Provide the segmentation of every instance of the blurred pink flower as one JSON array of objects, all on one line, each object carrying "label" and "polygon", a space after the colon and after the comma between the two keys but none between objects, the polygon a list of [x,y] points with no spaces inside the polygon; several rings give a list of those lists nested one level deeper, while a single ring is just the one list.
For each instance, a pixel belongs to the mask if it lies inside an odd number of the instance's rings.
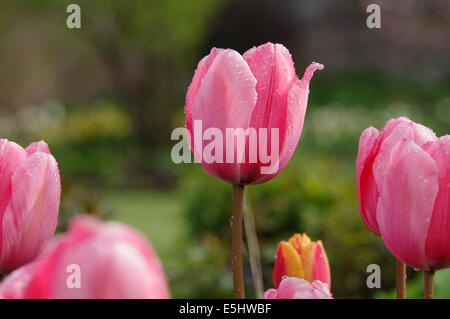
[{"label": "blurred pink flower", "polygon": [[331,292],[330,292],[327,284],[325,284],[318,280],[316,280],[311,283],[303,279],[295,277],[284,277],[279,285],[278,289],[271,289],[267,290],[264,294],[263,299],[333,299]]},{"label": "blurred pink flower", "polygon": [[[50,244],[37,261],[21,268],[9,275],[0,285],[0,295],[4,298],[68,298],[95,299],[114,298],[124,299],[133,298],[169,298],[170,294],[165,274],[159,259],[146,239],[140,234],[130,227],[114,222],[103,223],[91,217],[84,216],[75,218],[71,223],[68,232],[59,236]],[[77,267],[79,271],[79,286],[76,285],[76,272]]]},{"label": "blurred pink flower", "polygon": [[[235,184],[258,184],[272,179],[283,169],[291,157],[297,145],[302,131],[309,92],[309,83],[315,70],[323,69],[323,65],[314,62],[309,66],[301,80],[297,78],[290,52],[281,44],[268,43],[251,49],[242,55],[231,49],[212,49],[209,55],[203,58],[199,63],[187,93],[185,110],[186,116],[186,129],[190,136],[190,146],[195,156],[209,173],[225,181]],[[228,150],[225,146],[228,141],[221,140],[218,147],[223,149],[220,154],[215,154],[218,160],[205,161],[203,150],[211,143],[213,138],[198,140],[195,133],[196,121],[201,121],[200,134],[202,138],[206,130],[216,129],[225,138],[227,129],[255,129],[255,133],[258,137],[256,144],[249,143],[250,135],[245,138],[245,145],[240,145],[237,140]],[[273,162],[271,158],[269,163],[261,158],[261,149],[265,149],[265,155],[277,154]],[[278,136],[272,135],[271,129],[278,129]],[[261,129],[267,129],[261,138]],[[250,160],[250,154],[254,154],[256,158]],[[267,169],[263,174],[261,169]],[[230,156],[233,160],[227,161]]]},{"label": "blurred pink flower", "polygon": [[413,142],[413,140],[404,138],[395,145],[391,152],[391,162],[386,171],[384,182],[379,199],[376,215],[380,233],[387,247],[396,258],[412,267],[423,270],[436,270],[450,267],[450,136],[447,135],[422,145]]},{"label": "blurred pink flower", "polygon": [[438,140],[436,136],[432,130],[420,124],[417,124],[405,117],[389,120],[380,131],[372,127],[368,128],[362,132],[359,142],[359,147],[356,162],[356,180],[360,212],[364,223],[375,235],[380,235],[379,224],[377,217],[377,208],[379,197],[382,191],[384,179],[391,164],[392,156],[392,150],[398,142],[405,138],[409,140],[420,147],[430,141]]},{"label": "blurred pink flower", "polygon": [[61,187],[58,166],[47,145],[44,141],[33,143],[25,149],[15,143],[1,138],[0,143],[0,271],[7,272],[19,267],[31,261],[36,257],[47,242],[54,234],[57,223],[60,200]]}]

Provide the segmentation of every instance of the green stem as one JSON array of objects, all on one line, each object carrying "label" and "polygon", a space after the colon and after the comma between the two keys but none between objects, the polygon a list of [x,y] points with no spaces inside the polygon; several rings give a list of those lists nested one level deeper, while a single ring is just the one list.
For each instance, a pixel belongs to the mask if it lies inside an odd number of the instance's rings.
[{"label": "green stem", "polygon": [[429,271],[424,271],[424,298],[427,299],[433,299],[434,297],[434,281],[435,271],[433,270]]},{"label": "green stem", "polygon": [[406,265],[400,261],[396,259],[396,279],[397,295],[397,299],[406,299]]},{"label": "green stem", "polygon": [[256,231],[254,216],[252,211],[250,202],[248,196],[248,192],[246,189],[244,196],[244,211],[243,213],[246,238],[247,243],[250,266],[252,274],[255,291],[255,295],[257,299],[261,299],[263,295],[264,290],[263,285],[262,274],[262,270],[259,246]]},{"label": "green stem", "polygon": [[233,185],[233,201],[232,224],[232,244],[231,248],[232,252],[232,266],[234,289],[235,298],[240,299],[244,299],[245,295],[243,275],[242,250],[242,223],[243,211],[244,189],[245,189],[244,185],[237,185]]}]

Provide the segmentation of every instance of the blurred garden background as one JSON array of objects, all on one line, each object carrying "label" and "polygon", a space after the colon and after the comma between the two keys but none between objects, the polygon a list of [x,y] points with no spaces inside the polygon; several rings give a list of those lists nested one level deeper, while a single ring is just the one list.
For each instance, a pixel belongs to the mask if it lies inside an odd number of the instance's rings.
[{"label": "blurred garden background", "polygon": [[[378,0],[381,10],[381,29],[368,29],[366,7],[374,1],[224,0],[71,0],[2,0],[0,9],[0,136],[26,145],[42,138],[48,143],[60,167],[63,187],[59,231],[64,230],[71,216],[81,213],[95,214],[104,219],[124,221],[147,235],[161,259],[168,275],[173,298],[212,298],[233,296],[229,254],[230,238],[231,186],[212,177],[198,164],[174,164],[169,154],[175,142],[170,139],[172,129],[184,126],[184,98],[198,61],[214,46],[235,49],[242,53],[252,46],[270,41],[284,44],[292,53],[299,78],[312,60],[323,63],[326,69],[314,75],[302,137],[293,158],[282,173],[268,183],[248,188],[248,197],[254,214],[261,251],[265,290],[272,287],[271,275],[277,243],[297,232],[307,232],[313,240],[322,239],[330,262],[333,294],[338,298],[394,297],[395,261],[379,238],[366,229],[359,215],[355,181],[355,161],[360,132],[368,126],[381,127],[390,117],[407,116],[434,129],[437,135],[449,134],[450,124],[450,2],[446,0],[398,1]],[[422,297],[422,275],[408,268],[408,297]],[[71,2],[81,6],[81,29],[68,29],[66,7]],[[369,289],[366,285],[368,264],[381,264],[381,289]],[[440,271],[437,276],[436,296],[450,298],[450,271]],[[244,255],[247,294],[255,296],[248,260]]]}]

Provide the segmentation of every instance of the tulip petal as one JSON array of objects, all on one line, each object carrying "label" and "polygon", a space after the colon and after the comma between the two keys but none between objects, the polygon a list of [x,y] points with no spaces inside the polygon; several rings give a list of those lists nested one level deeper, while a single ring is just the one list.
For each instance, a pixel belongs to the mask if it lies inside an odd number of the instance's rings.
[{"label": "tulip petal", "polygon": [[315,281],[311,283],[303,279],[291,277],[287,277],[282,280],[278,289],[271,289],[267,290],[264,294],[263,299],[333,299],[331,292],[329,290],[328,285],[323,283],[319,281]]},{"label": "tulip petal", "polygon": [[280,287],[278,289],[278,299],[309,299],[313,298],[312,288],[311,284],[307,281],[303,279],[293,277],[291,278],[286,278],[280,283]]},{"label": "tulip petal", "polygon": [[[257,184],[266,182],[276,176],[288,163],[297,147],[302,131],[306,112],[309,93],[309,82],[311,79],[314,71],[323,69],[323,65],[316,63],[312,63],[306,70],[302,80],[294,79],[287,93],[286,100],[286,105],[280,103],[285,101],[285,97],[278,97],[278,108],[268,127],[270,128],[274,127],[279,129],[279,154],[277,163],[273,166],[278,168],[273,174],[267,174],[261,175],[259,169],[253,171],[253,175],[248,176],[248,180],[253,180],[252,184]],[[276,52],[283,52],[283,63],[279,67],[286,71],[292,69],[292,72],[288,71],[287,78],[289,79],[292,73],[295,72],[294,66],[289,53],[283,46]],[[256,106],[252,118],[251,127],[259,127],[258,119],[262,118],[258,114],[258,110]],[[248,175],[250,165],[246,165],[244,169]],[[285,91],[277,89],[276,91],[278,95]],[[268,140],[268,149],[271,142],[270,137]],[[286,88],[288,83],[285,79],[284,85]],[[263,70],[268,70],[266,66]],[[260,92],[258,90],[258,100]],[[259,175],[259,178],[254,177]]]},{"label": "tulip petal", "polygon": [[303,246],[301,257],[302,261],[303,269],[304,267],[305,276],[301,278],[308,280],[307,281],[311,282],[315,279],[313,278],[314,272],[314,266],[315,268],[314,261],[316,244],[315,242],[311,242],[308,244]]},{"label": "tulip petal", "polygon": [[332,296],[329,285],[320,281],[321,280],[316,280],[311,283],[311,284],[313,287],[319,290],[327,296],[327,297],[332,299]]},{"label": "tulip petal", "polygon": [[305,72],[302,78],[302,82],[304,86],[308,86],[311,79],[312,79],[314,72],[318,70],[322,70],[324,67],[323,65],[319,63],[314,62],[310,64],[305,71]]},{"label": "tulip petal", "polygon": [[204,77],[208,71],[212,63],[218,54],[225,50],[221,49],[213,48],[208,56],[204,57],[199,63],[193,77],[192,81],[188,89],[186,97],[185,114],[186,112],[186,129],[190,132],[191,136],[190,145],[191,149],[198,160],[202,159],[202,154],[195,153],[196,149],[194,145],[193,132],[192,107],[193,102],[201,84]]},{"label": "tulip petal", "polygon": [[[291,124],[287,122],[288,110],[288,96],[296,80],[294,64],[291,56],[288,50],[281,44],[266,43],[266,44],[253,48],[244,53],[243,57],[247,62],[257,81],[256,90],[258,94],[257,102],[251,117],[250,127],[254,128],[260,133],[259,129],[267,129],[267,136],[266,141],[259,141],[266,144],[266,149],[273,153],[272,146],[272,129],[278,129],[276,145],[279,147],[277,151],[278,157],[270,163],[261,163],[261,158],[259,158],[257,163],[247,163],[241,166],[242,173],[244,181],[251,181],[251,184],[257,184],[265,182],[271,179],[280,172],[289,159],[281,163],[283,152],[286,153],[285,140],[286,133],[295,134],[302,132],[293,131],[293,127],[298,123]],[[267,167],[271,166],[273,172],[266,174],[261,174],[261,170],[262,166]],[[304,115],[298,113],[294,115],[302,122]],[[294,143],[294,138],[289,135],[289,142]],[[249,148],[246,153],[250,153]]]},{"label": "tulip petal", "polygon": [[[68,232],[56,239],[48,253],[42,257],[35,275],[26,287],[25,298],[50,298],[67,299],[80,298],[84,299],[91,298],[101,299],[112,298],[169,298],[170,294],[163,269],[155,253],[144,237],[129,227],[115,222],[102,223],[91,217],[83,216],[76,218],[70,225]],[[68,276],[67,269],[69,265],[79,265],[81,282],[79,289],[71,289],[66,285]]]},{"label": "tulip petal", "polygon": [[[0,142],[0,220],[9,202],[11,194],[11,177],[18,166],[24,161],[27,156],[26,151],[19,145],[13,142],[11,142],[5,139],[1,139]],[[0,246],[0,253],[1,251],[1,245]],[[1,231],[1,224],[0,229]],[[1,237],[0,242],[1,243]]]},{"label": "tulip petal", "polygon": [[280,171],[286,166],[295,151],[301,135],[304,123],[304,120],[306,112],[309,92],[309,87],[302,84],[301,80],[296,80],[288,94],[287,105],[287,110],[285,131],[283,144],[281,148],[279,170]]},{"label": "tulip petal", "polygon": [[425,243],[432,215],[434,203],[438,192],[437,169],[436,163],[430,156],[411,140],[403,139],[393,148],[390,166],[386,175],[378,203],[377,220],[381,235],[387,247],[393,255],[403,262],[413,267],[427,270],[425,248]]},{"label": "tulip petal", "polygon": [[2,223],[2,247],[1,264],[6,265],[4,270],[12,269],[35,258],[42,246],[54,233],[57,221],[61,188],[58,167],[54,157],[42,152],[36,152],[21,163],[12,176],[12,198],[5,212]]},{"label": "tulip petal", "polygon": [[364,223],[374,234],[379,235],[378,225],[376,219],[376,211],[379,194],[372,169],[375,158],[377,154],[380,141],[378,130],[372,127],[369,127],[362,132],[359,142],[358,153],[356,163],[356,180],[359,203],[359,207],[362,219]]},{"label": "tulip petal", "polygon": [[291,56],[289,52],[283,45],[279,44],[266,43],[266,44],[251,49],[244,53],[243,57],[248,64],[257,81],[256,89],[258,96],[257,102],[252,115],[250,126],[256,128],[276,128],[280,129],[280,135],[284,126],[286,115],[287,99],[287,95],[293,84],[296,78],[294,64]]},{"label": "tulip petal", "polygon": [[273,289],[269,289],[264,293],[263,298],[264,299],[277,299],[278,295],[278,294],[277,290],[272,288]]},{"label": "tulip petal", "polygon": [[301,235],[297,233],[292,236],[291,237],[288,242],[292,245],[292,246],[298,253],[300,256],[304,251],[305,247],[309,246],[312,243],[311,240],[308,235],[304,233]]},{"label": "tulip petal", "polygon": [[280,284],[280,286],[277,291],[278,291],[277,299],[328,299],[332,298],[330,293],[326,290],[327,288],[326,286],[322,286],[315,283],[315,286],[303,279],[297,278],[285,278]]},{"label": "tulip petal", "polygon": [[[71,222],[69,229],[76,239],[76,240],[81,241],[90,236],[94,236],[101,228],[101,236],[107,241],[119,241],[128,243],[138,250],[141,256],[143,256],[152,261],[149,265],[152,269],[151,273],[155,274],[159,274],[164,272],[163,268],[154,250],[145,237],[132,228],[117,222],[109,222],[102,226],[100,222],[96,219],[83,216],[79,217],[75,217]],[[165,290],[168,291],[165,281],[159,282],[164,284]],[[151,286],[156,288],[156,282]],[[158,289],[158,291],[164,291],[164,289]]]},{"label": "tulip petal", "polygon": [[25,291],[27,286],[35,273],[37,264],[36,262],[33,262],[21,267],[14,271],[10,274],[1,282],[0,289],[0,299],[21,299],[25,298]]},{"label": "tulip petal", "polygon": [[[4,214],[7,207],[10,201],[11,195],[11,178],[14,172],[19,165],[26,159],[27,155],[26,151],[19,145],[13,142],[11,142],[5,139],[1,139],[0,142],[0,221],[3,219]],[[2,254],[2,249],[3,245],[1,235],[0,237],[0,257]],[[2,223],[0,222],[0,235],[2,232]]]},{"label": "tulip petal", "polygon": [[[85,299],[100,298],[104,299],[141,298],[163,298],[161,291],[166,291],[165,299],[169,297],[167,286],[164,280],[150,269],[152,266],[136,247],[122,241],[111,241],[106,238],[95,237],[86,239],[80,242],[72,241],[70,245],[70,250],[65,250],[59,256],[55,255],[41,271],[40,275],[50,281],[51,285],[44,291],[47,298],[75,299]],[[71,289],[66,286],[67,274],[67,265],[75,264],[79,266],[82,272],[81,281],[81,289]],[[36,288],[40,287],[42,283],[31,282],[29,293],[31,297],[36,294]],[[128,276],[122,275],[129,272],[134,275]],[[86,251],[90,252],[89,258],[86,258]],[[152,290],[147,288],[152,286]]]},{"label": "tulip petal", "polygon": [[321,70],[325,67],[321,64],[313,62],[306,69],[302,80],[296,79],[288,93],[287,102],[287,107],[285,131],[283,135],[283,143],[280,152],[280,158],[279,171],[281,171],[288,163],[297,147],[302,132],[306,113],[309,94],[309,83],[313,75],[316,70]]},{"label": "tulip petal", "polygon": [[331,288],[331,281],[330,268],[327,256],[325,250],[321,241],[318,241],[315,246],[314,254],[312,278],[313,281],[317,280],[328,285]]},{"label": "tulip petal", "polygon": [[31,144],[26,148],[26,152],[27,152],[29,156],[37,152],[41,152],[49,154],[51,154],[50,150],[47,144],[43,141],[38,141],[40,142],[35,142]]},{"label": "tulip petal", "polygon": [[437,140],[437,138],[433,131],[421,125],[404,118],[401,118],[394,122],[389,121],[386,127],[382,129],[380,133],[382,141],[379,147],[379,150],[373,165],[373,172],[378,189],[382,186],[391,159],[392,149],[397,143],[399,141],[403,138],[409,139],[419,146],[423,145],[427,142]]},{"label": "tulip petal", "polygon": [[[236,129],[241,127],[244,131],[248,129],[251,115],[257,99],[256,89],[255,91],[256,80],[246,62],[238,52],[228,49],[218,52],[201,82],[192,104],[192,120],[195,128],[195,120],[202,120],[202,137],[204,131],[210,128],[216,128],[220,130],[224,138],[226,138],[226,129],[231,128]],[[234,151],[234,159],[233,163],[226,163],[227,153],[226,146],[223,151],[223,163],[202,163],[203,167],[210,173],[231,183],[240,183],[240,163],[244,160],[241,158],[237,158],[237,143],[235,140]],[[199,145],[194,145],[194,154],[200,154]],[[210,141],[203,141],[202,145],[203,149]]]},{"label": "tulip petal", "polygon": [[435,269],[448,268],[450,265],[450,159],[450,136],[447,135],[434,142],[428,143],[424,148],[433,158],[437,165],[439,173],[438,177],[439,189],[434,206],[426,243],[426,251],[429,267]]},{"label": "tulip petal", "polygon": [[273,271],[273,282],[276,289],[284,276],[304,278],[305,274],[303,269],[302,262],[300,256],[293,246],[287,242],[283,241],[279,243],[277,250],[276,259]]}]

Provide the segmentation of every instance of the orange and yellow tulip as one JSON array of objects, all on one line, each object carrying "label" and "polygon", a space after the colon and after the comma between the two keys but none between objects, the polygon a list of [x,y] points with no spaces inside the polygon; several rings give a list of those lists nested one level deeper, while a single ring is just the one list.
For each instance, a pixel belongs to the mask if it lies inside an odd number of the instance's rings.
[{"label": "orange and yellow tulip", "polygon": [[315,280],[319,280],[324,283],[330,285],[330,270],[327,256],[325,250],[321,241],[313,242],[304,232],[302,235],[298,234],[293,235],[288,241],[281,241],[278,245],[275,264],[273,271],[273,282],[276,289],[278,287],[281,281],[284,276],[301,278],[311,282]]}]

